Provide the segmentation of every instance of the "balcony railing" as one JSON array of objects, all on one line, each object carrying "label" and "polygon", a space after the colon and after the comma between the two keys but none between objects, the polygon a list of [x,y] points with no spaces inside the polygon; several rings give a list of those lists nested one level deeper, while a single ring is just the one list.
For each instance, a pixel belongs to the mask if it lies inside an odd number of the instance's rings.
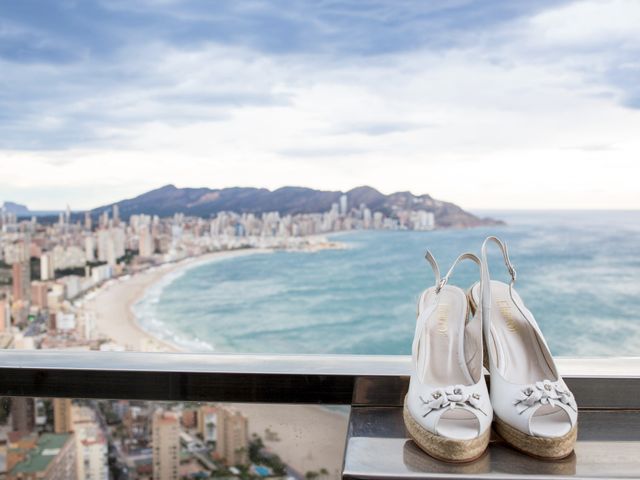
[{"label": "balcony railing", "polygon": [[344,478],[550,478],[631,478],[640,476],[640,358],[582,359],[558,359],[559,368],[576,397],[581,410],[578,442],[575,455],[561,462],[546,462],[515,453],[496,438],[483,458],[466,466],[447,465],[429,458],[408,441],[402,422],[401,408],[408,385],[409,358],[404,356],[298,355],[231,355],[0,350],[0,396],[17,396],[149,400],[350,405],[351,413],[343,473]]}]

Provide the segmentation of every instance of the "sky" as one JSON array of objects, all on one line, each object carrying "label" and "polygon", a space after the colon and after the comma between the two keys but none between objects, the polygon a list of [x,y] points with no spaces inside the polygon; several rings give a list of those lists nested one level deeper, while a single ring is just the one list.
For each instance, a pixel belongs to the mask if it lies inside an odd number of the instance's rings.
[{"label": "sky", "polygon": [[85,209],[127,198],[170,183],[183,187],[257,186],[271,188],[292,185],[343,191],[366,183],[386,193],[407,190],[454,202],[468,209],[552,208],[639,209],[640,203],[640,2],[634,0],[536,1],[448,0],[430,2],[398,0],[219,1],[167,0],[34,1],[0,2],[0,199],[27,204],[31,209]]}]

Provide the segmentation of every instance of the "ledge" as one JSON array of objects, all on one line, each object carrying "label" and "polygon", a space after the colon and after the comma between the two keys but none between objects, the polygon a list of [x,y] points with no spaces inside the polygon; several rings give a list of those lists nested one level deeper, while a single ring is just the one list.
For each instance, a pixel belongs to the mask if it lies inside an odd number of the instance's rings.
[{"label": "ledge", "polygon": [[407,436],[403,423],[401,407],[386,408],[356,407],[351,412],[343,472],[343,478],[365,480],[434,478],[461,479],[504,479],[595,478],[604,479],[637,478],[640,471],[640,411],[580,411],[578,434],[578,439],[575,450],[568,458],[558,461],[548,461],[538,460],[513,450],[498,437],[494,436],[487,451],[479,460],[466,464],[450,464],[434,459],[420,450]]}]

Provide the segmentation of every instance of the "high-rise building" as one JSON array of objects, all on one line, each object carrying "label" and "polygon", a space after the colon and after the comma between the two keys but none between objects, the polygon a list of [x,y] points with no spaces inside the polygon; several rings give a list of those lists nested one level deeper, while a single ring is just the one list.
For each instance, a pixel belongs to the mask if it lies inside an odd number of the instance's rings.
[{"label": "high-rise building", "polygon": [[175,413],[166,411],[159,410],[154,413],[152,423],[153,472],[153,480],[177,480],[179,476],[180,452],[180,430],[178,417]]},{"label": "high-rise building", "polygon": [[11,480],[77,480],[75,443],[73,434],[54,434],[48,433],[40,436],[35,446],[24,453],[23,460],[12,467],[7,478]]},{"label": "high-rise building", "polygon": [[116,253],[116,247],[113,238],[109,237],[107,244],[106,256],[105,260],[109,266],[115,266],[117,263],[117,259],[118,257]]},{"label": "high-rise building", "polygon": [[51,252],[46,252],[41,255],[40,260],[40,276],[42,281],[53,280],[55,277],[55,269],[53,253]]},{"label": "high-rise building", "polygon": [[372,213],[370,209],[365,207],[362,212],[363,212],[363,225],[365,229],[367,229],[371,228],[372,220]]},{"label": "high-rise building", "polygon": [[148,258],[152,256],[154,252],[153,244],[154,244],[152,236],[150,230],[149,225],[144,225],[140,227],[139,238],[139,255],[144,258]]},{"label": "high-rise building", "polygon": [[121,227],[117,228],[112,228],[112,236],[114,244],[114,248],[116,259],[121,257],[125,255],[126,243],[126,234],[124,228]]},{"label": "high-rise building", "polygon": [[107,228],[109,223],[109,214],[106,210],[100,215],[99,220],[99,226],[102,230],[103,229]]},{"label": "high-rise building", "polygon": [[11,320],[10,308],[8,300],[3,297],[0,301],[0,334],[6,331],[10,328]]},{"label": "high-rise building", "polygon": [[381,229],[383,226],[383,216],[382,212],[375,212],[373,215],[373,228],[376,229]]},{"label": "high-rise building", "polygon": [[116,203],[114,206],[113,204],[113,223],[115,227],[119,226],[120,222],[119,211],[119,207]]},{"label": "high-rise building", "polygon": [[248,419],[238,411],[229,407],[219,407],[217,417],[217,432],[216,451],[220,457],[224,460],[227,465],[246,465],[248,462],[248,447],[249,443],[248,426]]},{"label": "high-rise building", "polygon": [[346,194],[342,194],[340,198],[340,214],[342,215],[346,215],[348,210],[348,198]]},{"label": "high-rise building", "polygon": [[12,269],[12,292],[14,301],[22,301],[29,302],[31,292],[30,285],[30,266],[29,262],[18,262],[13,264]]},{"label": "high-rise building", "polygon": [[13,431],[26,432],[33,432],[35,425],[35,403],[34,398],[28,397],[12,397],[11,402],[11,407],[12,427]]},{"label": "high-rise building", "polygon": [[118,258],[122,257],[125,253],[125,246],[126,236],[124,230],[121,228],[112,228],[105,230],[105,229],[98,231],[98,260],[106,262],[111,266],[115,266]]},{"label": "high-rise building", "polygon": [[98,260],[101,262],[105,262],[107,259],[107,245],[109,241],[109,231],[105,229],[102,229],[97,232],[97,240],[98,240],[97,244]]},{"label": "high-rise building", "polygon": [[67,398],[54,398],[53,402],[54,418],[54,429],[55,433],[68,433],[73,431],[72,400]]},{"label": "high-rise building", "polygon": [[85,212],[84,222],[84,226],[85,230],[91,231],[92,229],[92,220],[90,212]]},{"label": "high-rise building", "polygon": [[76,443],[77,473],[77,479],[98,480],[106,480],[109,478],[108,467],[108,446],[103,432],[96,418],[95,413],[91,408],[84,406],[72,405],[73,429]]},{"label": "high-rise building", "polygon": [[95,254],[95,241],[93,236],[92,235],[88,235],[85,239],[85,260],[88,262],[95,262],[96,259]]},{"label": "high-rise building", "polygon": [[38,281],[31,282],[31,299],[32,305],[36,306],[43,309],[47,307],[47,302],[48,292],[49,288],[47,283],[42,282]]},{"label": "high-rise building", "polygon": [[217,440],[217,427],[218,419],[217,415],[218,411],[217,407],[210,405],[204,405],[199,408],[198,413],[198,422],[197,420],[198,431],[205,442],[213,442]]},{"label": "high-rise building", "polygon": [[432,230],[435,226],[435,217],[433,212],[428,212],[423,210],[416,212],[416,221],[414,225],[414,230]]}]

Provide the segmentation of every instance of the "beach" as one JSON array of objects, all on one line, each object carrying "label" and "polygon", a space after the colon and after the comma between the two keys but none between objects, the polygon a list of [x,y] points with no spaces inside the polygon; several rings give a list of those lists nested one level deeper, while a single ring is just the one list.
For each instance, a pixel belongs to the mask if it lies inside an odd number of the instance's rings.
[{"label": "beach", "polygon": [[265,446],[271,451],[279,455],[283,461],[304,476],[308,471],[319,472],[324,468],[328,473],[327,478],[340,479],[348,422],[348,416],[319,406],[299,405],[234,404],[234,406],[249,418],[249,431],[256,434],[262,438]]},{"label": "beach", "polygon": [[[316,406],[267,405],[257,404],[236,404],[237,408],[249,418],[249,430],[263,438],[266,447],[278,455],[297,472],[304,475],[309,471],[319,471],[325,468],[329,473],[328,478],[339,478],[347,429],[347,416]],[[87,297],[83,303],[83,310],[95,319],[95,329],[99,338],[107,339],[129,351],[143,351],[180,352],[184,350],[153,335],[139,326],[131,307],[142,298],[149,287],[160,281],[167,275],[202,264],[243,255],[271,252],[265,249],[252,249],[217,252],[171,264],[167,264],[109,282],[93,294]],[[276,435],[267,435],[270,431]]]},{"label": "beach", "polygon": [[260,249],[243,249],[237,250],[215,252],[173,263],[166,264],[146,270],[142,272],[108,282],[93,295],[85,300],[83,307],[84,311],[95,319],[95,330],[98,338],[110,339],[111,341],[129,351],[160,352],[180,352],[182,349],[153,335],[139,326],[132,310],[133,305],[143,297],[147,289],[167,275],[180,270],[211,262],[244,255],[270,252],[270,250]]}]

